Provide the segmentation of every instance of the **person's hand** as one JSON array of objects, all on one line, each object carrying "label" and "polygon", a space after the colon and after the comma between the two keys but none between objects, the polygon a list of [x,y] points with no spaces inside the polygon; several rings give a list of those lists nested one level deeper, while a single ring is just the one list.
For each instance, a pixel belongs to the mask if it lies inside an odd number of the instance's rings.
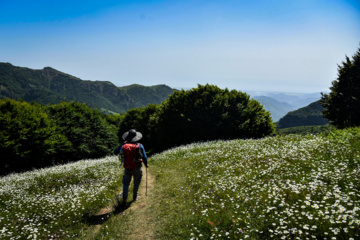
[{"label": "person's hand", "polygon": [[146,167],[147,168],[150,166],[147,164]]}]

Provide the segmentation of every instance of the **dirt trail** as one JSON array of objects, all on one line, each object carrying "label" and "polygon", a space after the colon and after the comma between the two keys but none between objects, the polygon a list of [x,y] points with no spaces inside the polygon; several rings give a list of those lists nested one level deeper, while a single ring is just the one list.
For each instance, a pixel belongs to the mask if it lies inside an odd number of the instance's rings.
[{"label": "dirt trail", "polygon": [[151,221],[148,212],[149,207],[148,200],[151,196],[154,180],[153,176],[148,171],[147,176],[147,196],[145,195],[146,191],[146,168],[143,171],[143,180],[140,187],[139,191],[141,198],[130,206],[126,211],[134,211],[136,214],[136,218],[134,223],[134,227],[132,233],[129,237],[129,239],[138,239],[149,240],[153,239],[152,237],[153,221]]},{"label": "dirt trail", "polygon": [[[134,215],[133,224],[133,229],[131,229],[131,235],[126,237],[126,239],[133,239],[150,240],[154,239],[152,235],[153,224],[150,218],[148,211],[149,210],[148,199],[151,198],[152,190],[154,186],[154,177],[151,175],[149,169],[146,174],[146,168],[143,168],[143,178],[139,190],[139,199],[135,202],[131,203],[131,205],[122,212],[116,216],[120,222],[123,215],[132,214]],[[102,209],[94,216],[105,216],[114,212],[116,210],[111,206]],[[93,232],[95,234],[101,229],[103,222],[99,222],[99,224],[95,225]],[[146,193],[146,181],[147,183],[147,196]],[[133,185],[133,179],[131,183]],[[121,199],[121,193],[120,195],[120,201]]]}]

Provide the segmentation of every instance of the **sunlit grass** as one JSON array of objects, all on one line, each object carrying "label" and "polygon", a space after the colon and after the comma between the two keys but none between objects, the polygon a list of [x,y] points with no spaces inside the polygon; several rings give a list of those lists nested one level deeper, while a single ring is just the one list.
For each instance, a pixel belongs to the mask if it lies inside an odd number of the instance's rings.
[{"label": "sunlit grass", "polygon": [[94,214],[98,209],[107,204],[111,197],[110,193],[113,192],[116,187],[120,186],[121,177],[117,158],[113,157],[109,157],[99,160],[85,160],[70,164],[45,169],[37,170],[21,174],[14,174],[0,178],[0,239],[37,239],[68,238],[77,237],[80,228],[86,225],[84,216]]},{"label": "sunlit grass", "polygon": [[159,175],[168,168],[175,168],[187,177],[177,188],[173,200],[185,210],[186,204],[189,209],[187,223],[187,229],[183,231],[182,237],[197,239],[338,239],[359,239],[360,187],[360,155],[359,142],[353,137],[343,139],[335,137],[289,135],[284,137],[275,137],[256,140],[216,141],[208,143],[194,144],[170,150],[152,158],[157,166],[162,166],[164,170],[159,170]]},{"label": "sunlit grass", "polygon": [[[359,239],[360,211],[360,155],[359,128],[351,131],[338,131],[327,136],[317,135],[272,137],[256,140],[217,141],[204,143],[197,143],[168,150],[151,158],[149,171],[154,178],[154,187],[142,203],[146,206],[147,221],[151,223],[151,236],[155,239]],[[102,207],[109,204],[115,188],[121,186],[121,176],[123,171],[119,169],[117,157],[110,157],[102,159],[82,161],[71,164],[19,174],[15,174],[0,178],[0,239],[64,239],[68,238],[81,239],[92,239],[97,236],[87,237],[85,231],[80,231],[87,225],[85,216],[93,214]],[[136,213],[128,212],[111,217],[104,225],[97,235],[98,239],[129,239],[131,228],[135,221],[140,229],[143,223]]]}]

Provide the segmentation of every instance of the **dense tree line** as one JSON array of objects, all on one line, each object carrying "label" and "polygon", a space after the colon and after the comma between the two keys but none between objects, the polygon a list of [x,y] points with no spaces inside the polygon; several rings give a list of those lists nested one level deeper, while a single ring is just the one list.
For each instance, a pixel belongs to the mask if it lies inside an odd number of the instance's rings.
[{"label": "dense tree line", "polygon": [[34,168],[39,168],[81,159],[101,157],[109,154],[118,142],[116,135],[116,127],[98,110],[89,108],[84,104],[76,102],[63,102],[59,104],[43,106],[35,103],[29,103],[22,101],[17,101],[9,99],[2,99],[0,103],[0,145],[1,159],[0,174],[28,170]]},{"label": "dense tree line", "polygon": [[322,125],[304,126],[300,126],[285,128],[281,129],[277,129],[277,133],[278,135],[297,134],[301,135],[316,134],[328,133],[330,131],[334,130],[334,127],[328,124],[326,125]]},{"label": "dense tree line", "polygon": [[252,100],[247,94],[233,90],[224,90],[212,85],[199,86],[187,91],[177,91],[171,95],[160,105],[151,104],[146,107],[133,109],[122,115],[104,115],[99,110],[89,108],[86,104],[75,102],[61,102],[60,104],[42,105],[7,99],[0,100],[0,151],[2,152],[1,175],[14,171],[20,171],[89,158],[97,158],[111,154],[121,139],[122,134],[132,128],[143,133],[143,139],[141,140],[149,154],[162,151],[175,146],[194,142],[221,139],[250,138],[258,138],[274,134],[275,127],[268,112],[256,100]]},{"label": "dense tree line", "polygon": [[177,91],[171,95],[160,105],[149,105],[148,107],[130,110],[125,114],[124,118],[119,127],[118,137],[132,127],[146,135],[141,139],[146,148],[152,152],[158,152],[172,147],[199,141],[206,141],[218,139],[253,138],[258,138],[273,134],[275,130],[275,127],[268,112],[256,100],[252,100],[247,94],[234,90],[222,89],[212,85],[201,85],[190,90]]},{"label": "dense tree line", "polygon": [[101,112],[96,109],[92,109],[83,104],[75,102],[61,102],[63,103],[48,106],[46,109],[50,118],[56,121],[57,126],[59,127],[61,132],[71,144],[70,148],[64,153],[63,159],[67,160],[75,160],[87,158],[99,158],[108,154],[117,142],[117,138],[115,133],[115,129],[110,125],[108,123]]}]

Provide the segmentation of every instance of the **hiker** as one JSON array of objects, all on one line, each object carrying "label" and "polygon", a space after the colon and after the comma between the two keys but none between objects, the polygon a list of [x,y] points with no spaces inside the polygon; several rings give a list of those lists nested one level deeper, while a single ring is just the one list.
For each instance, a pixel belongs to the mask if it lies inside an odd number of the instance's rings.
[{"label": "hiker", "polygon": [[119,145],[114,151],[114,154],[123,154],[123,158],[122,161],[124,165],[124,174],[122,182],[123,184],[123,204],[126,204],[130,184],[132,176],[134,177],[133,197],[133,201],[135,201],[139,198],[138,193],[139,186],[141,182],[142,176],[142,162],[147,169],[149,167],[147,158],[145,150],[142,144],[137,142],[142,138],[142,134],[134,129],[130,129],[129,131],[125,132],[122,136],[124,142]]}]

